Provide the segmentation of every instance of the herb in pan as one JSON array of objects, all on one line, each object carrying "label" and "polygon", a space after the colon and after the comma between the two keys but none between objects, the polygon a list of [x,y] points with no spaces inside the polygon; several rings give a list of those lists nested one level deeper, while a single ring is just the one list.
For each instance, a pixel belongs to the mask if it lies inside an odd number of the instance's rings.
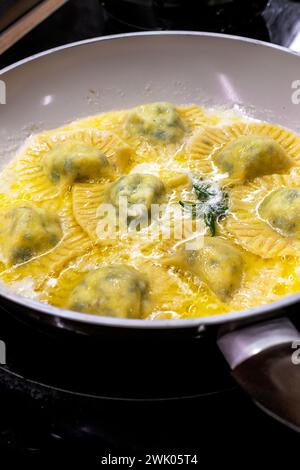
[{"label": "herb in pan", "polygon": [[216,223],[220,218],[225,216],[228,210],[228,198],[226,193],[215,183],[209,181],[195,180],[193,182],[193,189],[197,198],[196,202],[184,201],[180,201],[179,203],[184,210],[191,213],[193,218],[198,218],[202,217],[206,226],[210,229],[211,236],[215,236],[216,232]]}]

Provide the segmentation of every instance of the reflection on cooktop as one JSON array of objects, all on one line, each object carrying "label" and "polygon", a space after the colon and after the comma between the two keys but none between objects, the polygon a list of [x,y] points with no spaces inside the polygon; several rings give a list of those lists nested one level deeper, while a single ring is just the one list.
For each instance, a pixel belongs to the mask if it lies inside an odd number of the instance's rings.
[{"label": "reflection on cooktop", "polygon": [[299,0],[293,2],[284,0],[271,0],[269,3],[263,14],[270,36],[270,41],[276,44],[279,44],[285,47],[292,49],[293,51],[300,52],[300,4]]}]

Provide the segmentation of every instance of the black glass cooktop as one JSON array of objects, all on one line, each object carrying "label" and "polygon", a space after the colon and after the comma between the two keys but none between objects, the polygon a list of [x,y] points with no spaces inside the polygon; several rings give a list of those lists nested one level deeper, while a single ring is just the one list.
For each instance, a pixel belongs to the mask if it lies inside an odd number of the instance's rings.
[{"label": "black glass cooktop", "polygon": [[[231,378],[227,367],[212,337],[176,341],[144,340],[94,340],[90,338],[69,336],[67,333],[41,329],[36,325],[20,322],[12,314],[0,309],[0,325],[1,337],[7,345],[7,365],[0,367],[0,457],[5,452],[25,456],[60,458],[62,452],[69,462],[81,457],[97,463],[104,456],[135,456],[139,460],[150,454],[196,454],[203,465],[236,462],[242,452],[252,452],[249,457],[265,459],[270,463],[285,457],[288,448],[292,459],[298,454],[299,436],[263,413],[237,388]],[[234,447],[239,449],[235,456]]]},{"label": "black glass cooktop", "polygon": [[[200,463],[242,464],[252,458],[260,465],[262,458],[270,463],[278,462],[282,458],[287,463],[297,456],[300,443],[300,437],[265,415],[237,388],[231,379],[226,365],[212,340],[196,339],[191,341],[171,342],[105,341],[95,343],[85,338],[73,339],[65,335],[53,337],[50,331],[46,334],[15,320],[9,313],[0,310],[0,339],[5,340],[7,347],[7,365],[0,367],[0,457],[7,450],[35,455],[41,451],[53,456],[64,450],[69,461],[80,452],[99,461],[104,455],[144,455],[148,453],[197,454]],[[96,36],[134,31],[181,29],[213,31],[251,37],[276,43],[300,52],[300,3],[281,0],[266,1],[216,0],[104,0],[71,0],[3,55],[0,59],[0,67],[5,66],[32,54],[60,45]]]}]

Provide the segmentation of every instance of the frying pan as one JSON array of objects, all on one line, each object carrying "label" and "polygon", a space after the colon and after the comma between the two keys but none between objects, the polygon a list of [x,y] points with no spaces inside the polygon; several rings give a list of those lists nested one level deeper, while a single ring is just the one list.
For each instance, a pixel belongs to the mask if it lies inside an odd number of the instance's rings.
[{"label": "frying pan", "polygon": [[[0,77],[6,84],[6,105],[1,105],[0,124],[0,151],[2,163],[8,162],[24,138],[33,132],[57,126],[77,118],[101,112],[135,106],[144,102],[164,100],[182,104],[197,103],[208,106],[240,106],[251,116],[280,124],[298,132],[300,131],[300,106],[292,103],[293,83],[300,78],[300,57],[288,50],[262,42],[217,34],[186,32],[149,33],[118,35],[84,41],[57,48],[21,61],[3,70]],[[300,426],[300,371],[297,348],[300,344],[300,334],[288,318],[289,312],[298,310],[300,294],[292,295],[270,304],[240,312],[181,320],[150,321],[144,320],[128,320],[89,315],[61,309],[18,296],[0,285],[1,304],[9,311],[18,316],[38,323],[40,327],[50,327],[88,335],[136,336],[151,335],[179,337],[211,334],[218,344],[230,366],[234,377],[258,404],[280,420],[299,430]]]}]

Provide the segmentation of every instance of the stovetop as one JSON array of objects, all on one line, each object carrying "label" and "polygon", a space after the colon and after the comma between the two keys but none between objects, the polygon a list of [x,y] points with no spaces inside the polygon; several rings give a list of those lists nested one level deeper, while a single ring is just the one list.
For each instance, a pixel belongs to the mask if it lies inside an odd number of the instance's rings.
[{"label": "stovetop", "polygon": [[300,51],[300,0],[252,0],[242,1],[242,9],[240,0],[173,0],[102,0],[70,0],[66,4],[3,55],[0,59],[0,66],[3,67],[38,52],[67,43],[94,37],[125,32],[170,29],[177,30],[181,29],[211,31],[246,36],[279,44]]},{"label": "stovetop", "polygon": [[[99,460],[104,455],[144,455],[148,453],[197,453],[200,462],[223,463],[238,461],[242,451],[247,452],[247,461],[251,457],[267,458],[270,463],[282,458],[296,456],[300,437],[265,415],[235,386],[226,365],[213,341],[197,338],[191,341],[144,342],[110,341],[92,342],[83,337],[74,339],[65,335],[58,336],[41,332],[30,325],[22,324],[5,311],[0,311],[0,338],[7,343],[7,365],[0,367],[0,457],[3,450],[22,451],[35,455],[41,450],[53,454],[65,450],[69,459],[80,451]],[[290,2],[282,0],[242,2],[244,7],[232,9],[231,0],[206,0],[201,2],[176,0],[107,0],[102,3],[97,0],[70,0],[67,4],[0,57],[0,67],[5,66],[32,54],[63,44],[96,36],[134,31],[173,29],[205,30],[246,36],[273,42],[300,51],[300,2]]]}]

